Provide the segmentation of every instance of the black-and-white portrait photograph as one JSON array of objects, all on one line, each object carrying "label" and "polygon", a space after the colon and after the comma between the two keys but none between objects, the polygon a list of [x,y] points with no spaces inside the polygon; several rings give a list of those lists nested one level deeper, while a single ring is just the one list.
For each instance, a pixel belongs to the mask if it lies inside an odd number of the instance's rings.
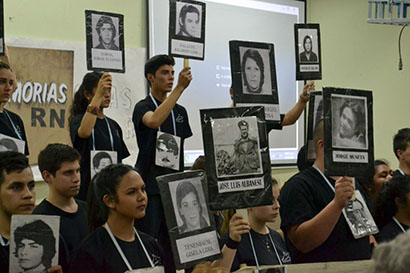
[{"label": "black-and-white portrait photograph", "polygon": [[308,110],[309,108],[308,117],[308,130],[307,135],[308,133],[307,150],[307,159],[311,161],[316,159],[316,146],[314,142],[313,144],[313,138],[314,130],[321,119],[323,119],[323,97],[321,92],[311,92],[311,93]]},{"label": "black-and-white portrait photograph", "polygon": [[367,133],[367,104],[366,97],[332,94],[331,98],[332,118],[332,146],[337,148],[360,149],[366,150],[368,148]]},{"label": "black-and-white portrait photograph", "polygon": [[205,198],[200,178],[196,177],[188,180],[177,181],[169,183],[169,187],[178,226],[179,233],[184,233],[205,228],[210,225],[208,208],[206,206]]},{"label": "black-and-white portrait photograph", "polygon": [[180,158],[180,151],[181,141],[180,137],[158,131],[157,135],[156,146],[155,164],[162,167],[169,168],[175,170],[179,170]]},{"label": "black-and-white portrait photograph", "polygon": [[87,68],[90,70],[100,70],[116,72],[125,72],[124,61],[124,30],[123,15],[96,11],[86,11],[86,23],[87,45]]},{"label": "black-and-white portrait photograph", "polygon": [[201,38],[202,24],[202,6],[200,5],[182,2],[176,2],[176,12],[177,10],[175,26],[176,24],[175,34],[179,36],[188,37]]},{"label": "black-and-white portrait photograph", "polygon": [[60,220],[60,216],[30,215],[12,215],[10,246],[10,273],[23,272],[39,273],[46,272],[47,269],[58,264],[59,228]]},{"label": "black-and-white portrait photograph", "polygon": [[95,176],[94,175],[98,173],[104,168],[112,164],[116,164],[117,162],[117,152],[113,151],[108,151],[92,150],[90,151],[91,163],[91,178]]},{"label": "black-and-white portrait photograph", "polygon": [[299,47],[298,45],[299,51],[299,62],[303,64],[306,63],[318,63],[319,61],[318,48],[318,39],[317,30],[315,29],[299,29]]},{"label": "black-and-white portrait photograph", "polygon": [[344,208],[343,212],[345,216],[351,230],[355,238],[359,238],[373,234],[375,234],[379,232],[376,224],[362,196],[359,190],[355,190],[355,199],[349,201],[347,206]]},{"label": "black-and-white portrait photograph", "polygon": [[110,16],[97,14],[91,14],[93,30],[92,34],[93,38],[93,48],[101,49],[114,50],[119,50],[119,38],[118,34],[119,26],[119,18],[114,16]]},{"label": "black-and-white portrait photograph", "polygon": [[241,64],[243,87],[243,94],[257,94],[272,95],[271,73],[270,60],[269,50],[265,49],[251,48],[243,47],[239,47],[239,50],[241,58]]},{"label": "black-and-white portrait photograph", "polygon": [[262,174],[262,166],[261,155],[259,147],[259,136],[256,117],[235,117],[233,118],[223,118],[214,120],[214,125],[212,129],[214,144],[216,165],[217,167],[217,177],[225,177],[252,174]]},{"label": "black-and-white portrait photograph", "polygon": [[169,31],[169,55],[176,57],[179,57],[187,59],[191,59],[204,60],[205,46],[206,6],[204,2],[189,0],[183,0],[179,1],[175,0],[170,0]]},{"label": "black-and-white portrait photograph", "polygon": [[25,147],[25,141],[2,134],[0,134],[0,152],[3,151],[12,151],[24,153]]}]

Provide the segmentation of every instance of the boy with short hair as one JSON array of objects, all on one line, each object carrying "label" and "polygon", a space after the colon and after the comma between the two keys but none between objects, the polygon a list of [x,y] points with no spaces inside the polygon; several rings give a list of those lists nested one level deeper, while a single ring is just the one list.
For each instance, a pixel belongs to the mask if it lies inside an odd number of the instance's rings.
[{"label": "boy with short hair", "polygon": [[88,234],[87,215],[87,207],[86,202],[73,198],[79,193],[80,187],[80,154],[73,148],[64,144],[49,144],[45,149],[41,151],[38,157],[38,164],[43,178],[49,185],[49,195],[34,209],[33,214],[54,215],[60,216],[60,234],[70,254],[72,254],[74,249],[79,245],[82,240]]},{"label": "boy with short hair", "polygon": [[[188,121],[187,110],[176,102],[190,83],[192,79],[190,68],[188,67],[183,68],[179,75],[177,86],[173,89],[174,77],[174,71],[173,67],[175,62],[172,57],[165,55],[158,55],[149,59],[145,65],[145,75],[151,87],[151,92],[146,98],[138,102],[135,106],[132,119],[134,124],[139,152],[135,167],[141,175],[145,183],[149,201],[146,211],[146,216],[142,219],[136,222],[139,229],[151,235],[159,240],[161,245],[166,246],[164,251],[171,251],[170,248],[168,235],[163,208],[157,184],[156,177],[162,175],[172,173],[179,171],[183,171],[184,163],[183,157],[184,153],[183,145],[186,138],[192,136],[192,132]],[[177,146],[180,147],[178,155],[176,159],[177,164],[171,168],[166,164],[162,164],[160,160],[156,162],[155,158],[159,156],[156,152],[156,144],[162,133],[171,134],[177,142]],[[172,259],[172,255],[168,255],[170,266],[166,266],[167,271],[171,272],[173,263]]]},{"label": "boy with short hair", "polygon": [[399,161],[399,168],[393,173],[393,177],[400,176],[410,175],[410,128],[401,128],[394,137],[393,142],[393,146],[394,152]]}]

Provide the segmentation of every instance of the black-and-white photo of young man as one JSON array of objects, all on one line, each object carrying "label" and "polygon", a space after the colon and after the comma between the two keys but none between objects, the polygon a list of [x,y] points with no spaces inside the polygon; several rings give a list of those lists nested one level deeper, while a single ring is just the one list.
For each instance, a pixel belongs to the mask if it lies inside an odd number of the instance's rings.
[{"label": "black-and-white photo of young man", "polygon": [[176,29],[176,35],[187,37],[201,38],[202,22],[201,16],[202,12],[202,6],[200,5],[190,4],[181,2],[177,2],[177,11],[178,13],[176,17],[177,21],[175,31]]},{"label": "black-and-white photo of young man", "polygon": [[93,47],[99,49],[119,50],[119,42],[117,38],[118,22],[118,18],[102,15],[93,14],[92,16],[93,26],[96,20],[95,27],[93,34]]}]

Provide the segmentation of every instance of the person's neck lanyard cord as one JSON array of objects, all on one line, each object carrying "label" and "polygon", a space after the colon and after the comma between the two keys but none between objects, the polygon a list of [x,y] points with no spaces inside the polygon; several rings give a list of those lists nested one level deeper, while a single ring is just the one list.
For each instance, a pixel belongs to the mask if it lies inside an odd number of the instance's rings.
[{"label": "person's neck lanyard cord", "polygon": [[0,242],[1,246],[8,246],[10,242],[9,240],[7,243],[6,243],[3,238],[1,234],[0,235]]},{"label": "person's neck lanyard cord", "polygon": [[[104,226],[106,229],[118,252],[122,258],[124,262],[130,271],[133,270],[129,262],[118,243],[109,227],[107,221]],[[151,266],[152,267],[156,267],[148,254],[148,253],[138,233],[134,227],[134,231],[140,243],[149,262]]]},{"label": "person's neck lanyard cord", "polygon": [[[251,231],[249,231],[249,233],[250,241],[253,253],[255,260],[256,266],[258,270],[260,269],[259,264],[258,257],[257,259],[256,251],[254,246],[253,239],[251,233]],[[268,236],[273,247],[277,258],[280,265],[282,265],[282,262],[279,256],[276,246],[273,241],[271,237],[271,236],[269,231]]]},{"label": "person's neck lanyard cord", "polygon": [[5,113],[9,120],[15,133],[20,140],[23,140],[22,137],[18,131],[15,125],[7,112],[7,110],[5,109],[3,109],[4,114]]},{"label": "person's neck lanyard cord", "polygon": [[404,170],[401,170],[399,167],[398,170],[404,177],[405,175],[406,174],[402,171]]},{"label": "person's neck lanyard cord", "polygon": [[[174,135],[177,136],[176,127],[176,123],[175,119],[174,112],[175,111],[171,110],[171,114],[173,125],[173,127]],[[152,101],[156,107],[157,108],[158,108],[158,104],[154,98],[151,92],[149,95]],[[159,127],[159,131],[162,132],[161,129],[161,127]]]},{"label": "person's neck lanyard cord", "polygon": [[317,170],[327,183],[329,186],[333,191],[334,192],[335,192],[335,188],[334,187],[327,178],[322,172],[316,164],[314,164],[313,167]]},{"label": "person's neck lanyard cord", "polygon": [[394,221],[399,227],[402,231],[404,234],[406,231],[399,221],[397,219],[394,215],[393,217],[392,217]]},{"label": "person's neck lanyard cord", "polygon": [[[106,122],[109,134],[111,147],[111,150],[114,151],[114,144],[112,132],[107,118],[105,116],[104,119]],[[94,127],[92,130],[92,140],[93,150],[96,150],[95,145],[95,140],[94,131]]]}]

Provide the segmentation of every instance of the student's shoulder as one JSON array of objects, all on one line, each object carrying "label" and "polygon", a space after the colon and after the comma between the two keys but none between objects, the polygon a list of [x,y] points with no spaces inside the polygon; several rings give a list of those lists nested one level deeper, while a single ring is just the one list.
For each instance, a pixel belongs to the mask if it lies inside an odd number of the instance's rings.
[{"label": "student's shoulder", "polygon": [[139,230],[137,230],[138,233],[141,238],[141,239],[144,243],[148,243],[152,245],[158,246],[159,245],[157,240],[152,236]]},{"label": "student's shoulder", "polygon": [[82,251],[86,251],[86,252],[100,249],[102,247],[105,245],[109,244],[110,238],[107,232],[104,227],[101,226],[87,236],[81,243],[79,247]]},{"label": "student's shoulder", "polygon": [[10,118],[15,121],[21,121],[22,123],[22,121],[21,117],[17,114],[9,110],[4,111],[8,113],[7,114],[11,117]]},{"label": "student's shoulder", "polygon": [[55,207],[45,199],[41,201],[39,205],[36,206],[32,213],[33,214],[39,215],[40,214],[49,215],[55,213]]},{"label": "student's shoulder", "polygon": [[317,171],[312,167],[309,167],[299,172],[291,177],[285,184],[283,187],[284,188],[293,187],[293,186],[310,184],[315,179]]},{"label": "student's shoulder", "polygon": [[83,201],[84,200],[75,199],[76,202],[80,210],[82,210],[87,211],[88,207],[87,202]]}]

